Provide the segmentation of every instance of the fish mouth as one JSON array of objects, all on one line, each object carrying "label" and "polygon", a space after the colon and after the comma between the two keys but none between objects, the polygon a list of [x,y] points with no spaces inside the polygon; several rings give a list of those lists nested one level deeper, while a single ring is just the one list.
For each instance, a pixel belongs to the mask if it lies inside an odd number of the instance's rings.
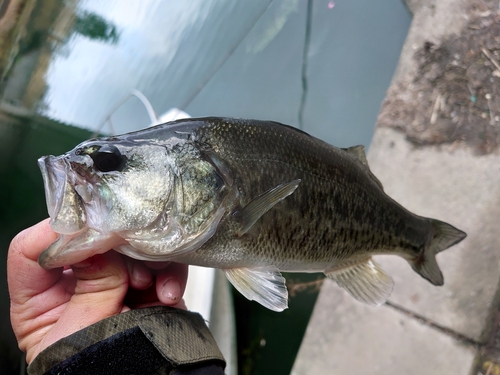
[{"label": "fish mouth", "polygon": [[42,174],[48,213],[51,219],[50,222],[52,229],[56,232],[62,234],[74,234],[81,231],[86,228],[86,214],[84,206],[84,202],[90,199],[90,193],[86,190],[85,186],[76,185],[72,184],[72,172],[69,163],[63,155],[58,157],[50,156],[46,156],[42,157],[37,161]]}]

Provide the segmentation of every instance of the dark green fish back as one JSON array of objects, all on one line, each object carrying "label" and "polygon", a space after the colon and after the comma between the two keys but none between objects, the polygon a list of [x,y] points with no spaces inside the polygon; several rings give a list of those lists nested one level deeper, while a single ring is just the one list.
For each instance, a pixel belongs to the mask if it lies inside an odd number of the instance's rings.
[{"label": "dark green fish back", "polygon": [[[302,181],[295,192],[263,216],[256,224],[255,235],[242,245],[239,253],[242,260],[251,256],[265,263],[274,260],[274,264],[281,269],[304,267],[304,261],[320,267],[338,260],[350,258],[376,252],[400,252],[405,249],[413,257],[424,246],[430,226],[429,221],[412,214],[388,197],[382,190],[367,168],[354,155],[326,143],[294,128],[277,123],[228,119],[207,119],[194,132],[196,145],[201,151],[220,159],[231,172],[234,184],[238,187],[242,206],[247,204],[258,195],[278,185],[298,179]],[[234,232],[222,228],[208,246],[220,247],[235,246]]]}]

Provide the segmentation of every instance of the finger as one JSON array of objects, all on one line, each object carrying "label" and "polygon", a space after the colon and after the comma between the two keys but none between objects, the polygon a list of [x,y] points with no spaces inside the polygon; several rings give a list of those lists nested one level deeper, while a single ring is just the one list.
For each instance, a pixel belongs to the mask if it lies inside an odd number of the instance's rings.
[{"label": "finger", "polygon": [[21,232],[14,238],[12,242],[17,250],[22,252],[24,256],[32,260],[37,261],[39,254],[51,244],[56,241],[59,235],[52,230],[49,223],[50,219],[46,219]]},{"label": "finger", "polygon": [[169,261],[158,262],[156,261],[144,261],[143,263],[148,267],[155,270],[160,270],[164,269],[170,265],[172,263]]},{"label": "finger", "polygon": [[171,306],[175,305],[181,301],[186,286],[188,273],[188,266],[183,264],[175,263],[171,263],[166,269],[159,271],[156,277],[156,290],[158,298],[164,304]]},{"label": "finger", "polygon": [[101,320],[115,315],[121,312],[123,307],[123,300],[127,291],[129,283],[128,272],[124,262],[121,256],[115,252],[111,251],[103,254],[96,255],[71,267],[76,278],[76,285],[74,290],[74,294],[68,303],[64,312],[57,323],[60,330],[71,333],[81,329]]},{"label": "finger", "polygon": [[11,300],[16,304],[24,304],[34,296],[52,287],[61,276],[63,269],[45,270],[38,265],[37,260],[41,252],[57,239],[58,235],[51,230],[48,219],[47,219],[19,233],[11,242],[8,253],[7,268],[9,291],[11,296]]},{"label": "finger", "polygon": [[104,254],[96,255],[72,266],[72,276],[77,279],[72,297],[66,304],[63,312],[45,333],[39,344],[31,350],[26,351],[28,364],[42,350],[60,339],[102,320],[120,313],[123,309],[123,300],[128,288],[128,273],[123,259],[116,252],[110,251]]},{"label": "finger", "polygon": [[174,305],[170,302],[167,305],[159,300],[156,290],[156,284],[155,284],[144,290],[138,290],[130,288],[129,289],[125,298],[124,303],[127,307],[134,309],[149,307],[154,306],[169,306],[177,308],[186,309],[186,307],[183,298],[178,303]]},{"label": "finger", "polygon": [[123,256],[129,275],[130,287],[139,290],[144,290],[148,288],[152,285],[154,280],[153,271],[149,268],[142,262],[131,258],[126,256]]},{"label": "finger", "polygon": [[137,309],[142,308],[158,306],[166,306],[180,309],[184,310],[188,310],[187,309],[184,299],[181,299],[177,304],[173,305],[168,305],[158,301],[154,302],[144,303],[136,305],[133,308]]},{"label": "finger", "polygon": [[[128,288],[129,282],[128,272],[123,258],[117,252],[111,251],[106,253],[96,255],[81,262],[76,264],[71,267],[77,279],[74,298],[80,303],[97,302],[96,298],[102,298],[108,306],[111,301],[123,301],[124,296]],[[111,299],[106,299],[109,293]]]}]

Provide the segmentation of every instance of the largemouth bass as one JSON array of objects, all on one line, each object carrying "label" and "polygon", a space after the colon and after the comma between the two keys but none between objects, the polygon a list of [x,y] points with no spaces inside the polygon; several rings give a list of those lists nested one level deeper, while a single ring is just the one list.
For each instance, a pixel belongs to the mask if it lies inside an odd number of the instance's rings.
[{"label": "largemouth bass", "polygon": [[436,260],[436,254],[466,238],[465,233],[444,222],[415,215],[404,208],[384,193],[382,185],[370,171],[362,145],[345,149],[334,147],[295,128],[274,122],[220,118],[201,118],[180,120],[122,135],[85,141],[64,155],[41,157],[38,162],[43,176],[48,210],[53,230],[60,233],[60,238],[40,255],[38,264],[47,269],[73,264],[93,255],[113,249],[135,259],[153,261],[172,261],[221,269],[239,292],[272,310],[281,311],[287,307],[288,295],[285,281],[280,272],[323,272],[360,301],[376,305],[384,303],[392,291],[393,281],[372,259],[373,254],[394,254],[403,257],[417,273],[435,285],[443,285],[443,277]]}]

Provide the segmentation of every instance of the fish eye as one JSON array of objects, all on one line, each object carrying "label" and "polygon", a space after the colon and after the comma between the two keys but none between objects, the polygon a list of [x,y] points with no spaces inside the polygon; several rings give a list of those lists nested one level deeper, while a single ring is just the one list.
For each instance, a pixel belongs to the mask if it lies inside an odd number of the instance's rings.
[{"label": "fish eye", "polygon": [[123,167],[125,158],[120,152],[117,147],[110,145],[104,145],[90,155],[94,163],[94,167],[98,170],[102,172],[120,171]]}]

